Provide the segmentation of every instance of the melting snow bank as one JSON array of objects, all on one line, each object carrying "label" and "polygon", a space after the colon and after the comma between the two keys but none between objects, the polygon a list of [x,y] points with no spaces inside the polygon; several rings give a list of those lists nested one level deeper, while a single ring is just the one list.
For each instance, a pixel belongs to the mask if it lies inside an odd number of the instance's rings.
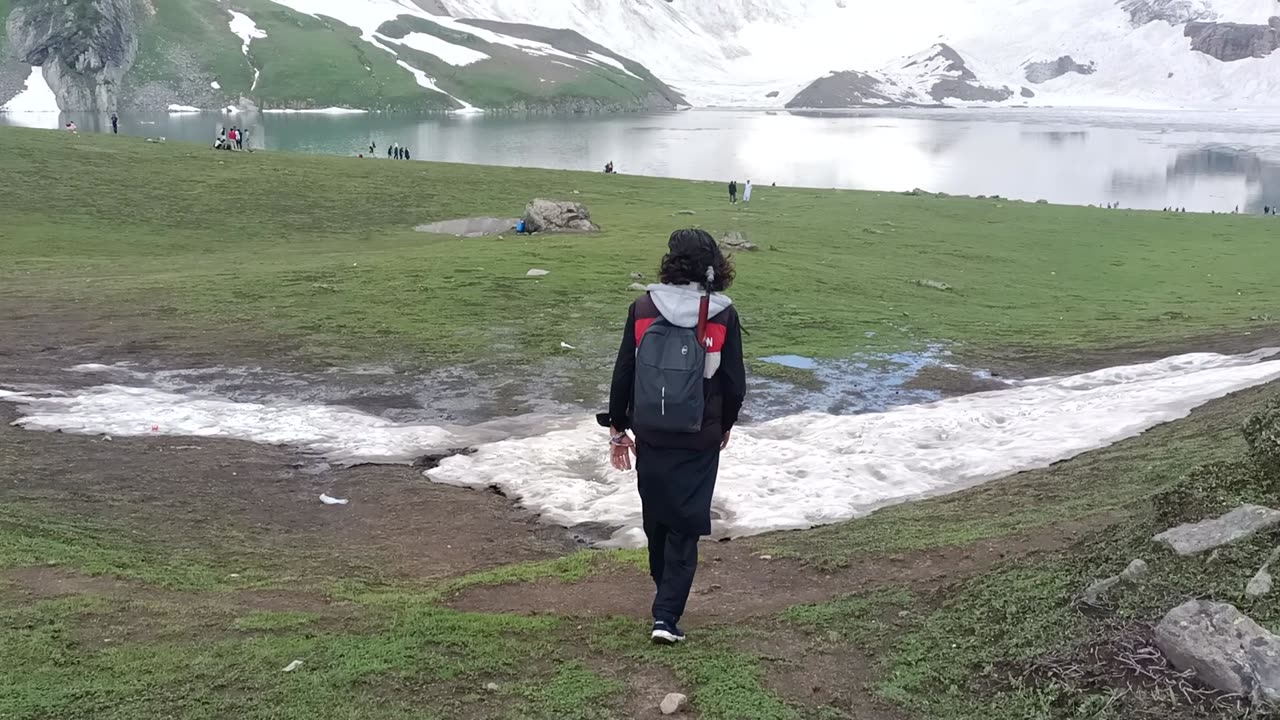
[{"label": "melting snow bank", "polygon": [[0,112],[11,113],[56,113],[60,111],[55,94],[45,80],[41,67],[37,66],[32,66],[23,91],[11,99],[0,108]]},{"label": "melting snow bank", "polygon": [[[1013,388],[862,415],[800,414],[737,430],[721,467],[714,506],[719,534],[740,535],[806,527],[849,519],[898,501],[951,491],[1022,471],[1045,466],[1140,433],[1160,423],[1178,419],[1205,402],[1248,387],[1280,379],[1280,361],[1263,361],[1280,351],[1268,350],[1242,356],[1192,354],[1148,364],[1112,368],[1077,376],[1028,381]],[[568,526],[591,521],[623,528],[613,537],[616,544],[639,545],[643,540],[633,477],[608,470],[601,430],[585,420],[577,428],[483,446],[475,455],[450,457],[426,474],[435,481],[471,487],[497,486],[551,522]]]},{"label": "melting snow bank", "polygon": [[361,109],[338,107],[328,107],[326,108],[300,109],[265,109],[260,112],[271,114],[363,114],[369,111]]},{"label": "melting snow bank", "polygon": [[[1068,377],[1031,380],[1006,389],[864,415],[798,414],[739,429],[723,461],[715,503],[719,533],[741,535],[834,522],[861,515],[886,504],[949,491],[1050,464],[1137,434],[1158,424],[1184,417],[1195,407],[1229,393],[1280,378],[1279,349],[1238,356],[1195,354]],[[476,454],[448,457],[426,475],[437,482],[470,487],[496,486],[550,522],[568,526],[591,521],[621,528],[614,537],[615,544],[637,544],[643,540],[633,476],[609,470],[603,432],[588,418],[531,414],[469,426],[396,421],[331,404],[271,399],[243,403],[209,394],[109,384],[73,391],[0,390],[0,400],[19,403],[23,416],[15,424],[31,429],[122,436],[159,434],[225,438],[302,447],[341,463],[408,462],[420,456],[463,447],[478,447]],[[104,366],[80,366],[82,372],[115,372],[119,377],[144,380],[146,375]]]}]

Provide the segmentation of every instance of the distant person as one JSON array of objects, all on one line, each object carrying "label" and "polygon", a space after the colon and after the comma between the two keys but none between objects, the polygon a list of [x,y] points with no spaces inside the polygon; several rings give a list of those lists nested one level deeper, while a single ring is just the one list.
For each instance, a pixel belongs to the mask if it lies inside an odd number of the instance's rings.
[{"label": "distant person", "polygon": [[411,160],[411,156],[409,148],[405,147],[403,153],[403,159],[407,160]]},{"label": "distant person", "polygon": [[750,203],[753,188],[752,181],[748,180],[745,185],[743,196],[743,203]]},{"label": "distant person", "polygon": [[1269,215],[1271,214],[1271,210],[1269,206],[1264,205],[1264,213],[1263,211],[1264,216]]},{"label": "distant person", "polygon": [[250,152],[252,152],[252,148],[250,144],[250,129],[240,129],[240,136],[244,146],[248,148]]},{"label": "distant person", "polygon": [[736,180],[732,180],[729,184],[728,188],[731,204],[737,204],[737,194],[738,188]]},{"label": "distant person", "polygon": [[236,128],[236,150],[243,150],[243,132],[240,128]]},{"label": "distant person", "polygon": [[371,141],[369,145],[369,153],[371,156],[375,153],[376,149],[376,142]]},{"label": "distant person", "polygon": [[[745,398],[746,382],[739,319],[731,300],[721,293],[733,282],[734,270],[710,234],[697,228],[673,232],[660,268],[659,281],[631,305],[613,373],[608,411],[597,419],[611,428],[610,463],[619,471],[631,470],[634,456],[644,528],[648,543],[649,568],[656,590],[652,608],[652,642],[673,645],[686,639],[678,625],[684,614],[697,567],[699,538],[711,533],[711,505],[722,451],[727,447]],[[686,357],[691,349],[695,357],[686,365],[665,359]]]},{"label": "distant person", "polygon": [[77,127],[76,122],[70,121],[66,123],[65,128],[68,131],[72,133],[77,133]]},{"label": "distant person", "polygon": [[117,112],[112,112],[110,118],[112,129],[113,134],[118,134],[118,128],[119,120]]},{"label": "distant person", "polygon": [[394,158],[393,157],[395,145],[393,142],[392,146],[389,146],[387,152],[389,160],[390,159]]}]

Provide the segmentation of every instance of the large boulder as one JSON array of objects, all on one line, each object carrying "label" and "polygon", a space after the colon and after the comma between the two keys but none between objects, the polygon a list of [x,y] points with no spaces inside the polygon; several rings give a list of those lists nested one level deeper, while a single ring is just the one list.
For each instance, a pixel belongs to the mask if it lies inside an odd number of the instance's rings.
[{"label": "large boulder", "polygon": [[1280,638],[1265,629],[1231,605],[1201,600],[1191,600],[1171,610],[1155,628],[1155,643],[1175,667],[1181,670],[1193,670],[1200,681],[1217,690],[1250,698],[1256,704],[1280,704]]},{"label": "large boulder", "polygon": [[1179,555],[1191,555],[1215,549],[1251,536],[1258,531],[1280,524],[1280,511],[1260,506],[1245,504],[1217,518],[1181,525],[1154,536],[1153,541],[1165,543]]},{"label": "large boulder", "polygon": [[1266,25],[1216,22],[1191,22],[1185,26],[1184,35],[1191,39],[1191,49],[1204,53],[1224,62],[1232,62],[1249,58],[1261,58],[1267,56],[1280,47],[1280,32],[1270,22]]},{"label": "large boulder", "polygon": [[542,199],[535,199],[528,204],[523,217],[526,232],[592,232],[600,229],[591,221],[590,212],[586,207],[576,202],[558,201]]}]

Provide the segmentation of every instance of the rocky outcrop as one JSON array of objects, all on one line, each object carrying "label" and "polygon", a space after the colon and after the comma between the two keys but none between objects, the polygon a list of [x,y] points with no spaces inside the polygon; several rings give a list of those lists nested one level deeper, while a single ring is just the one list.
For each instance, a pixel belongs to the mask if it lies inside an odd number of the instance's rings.
[{"label": "rocky outcrop", "polygon": [[1204,0],[1118,0],[1118,4],[1129,14],[1134,28],[1158,21],[1162,21],[1174,25],[1180,25],[1191,22],[1216,19],[1216,15]]},{"label": "rocky outcrop", "polygon": [[591,220],[590,213],[586,207],[578,203],[540,199],[535,199],[527,205],[523,218],[526,233],[574,231],[572,232],[591,232],[599,229]]},{"label": "rocky outcrop", "polygon": [[1216,690],[1249,698],[1255,704],[1280,705],[1280,639],[1231,605],[1200,600],[1192,600],[1171,610],[1155,628],[1155,644],[1178,670],[1194,670],[1197,679]]},{"label": "rocky outcrop", "polygon": [[983,84],[958,52],[948,45],[941,43],[875,73],[855,71],[833,72],[809,85],[787,104],[787,108],[846,108],[870,106],[879,107],[943,107],[950,101],[990,103],[1001,102],[1014,96],[1015,91],[1006,86],[992,86]]},{"label": "rocky outcrop", "polygon": [[1185,36],[1191,39],[1192,50],[1204,53],[1224,62],[1231,62],[1244,59],[1265,57],[1280,47],[1280,17],[1271,17],[1268,25],[1208,22],[1193,22],[1188,24],[1184,31]]},{"label": "rocky outcrop", "polygon": [[117,108],[120,83],[136,57],[138,46],[135,0],[21,0],[12,7],[6,26],[12,54],[24,63],[41,67],[46,81],[55,94],[60,110],[104,112]]},{"label": "rocky outcrop", "polygon": [[1050,60],[1029,62],[1024,65],[1024,73],[1027,80],[1032,83],[1039,84],[1062,76],[1069,73],[1075,73],[1083,75],[1089,75],[1095,72],[1095,63],[1080,64],[1067,54],[1055,60]]},{"label": "rocky outcrop", "polygon": [[1245,504],[1217,518],[1181,525],[1156,535],[1152,540],[1166,544],[1179,555],[1197,554],[1230,544],[1251,536],[1257,532],[1280,524],[1280,511],[1256,505]]},{"label": "rocky outcrop", "polygon": [[832,73],[811,83],[786,104],[786,108],[831,109],[869,106],[898,107],[912,104],[896,96],[901,91],[890,86],[884,78],[857,71],[832,72]]}]

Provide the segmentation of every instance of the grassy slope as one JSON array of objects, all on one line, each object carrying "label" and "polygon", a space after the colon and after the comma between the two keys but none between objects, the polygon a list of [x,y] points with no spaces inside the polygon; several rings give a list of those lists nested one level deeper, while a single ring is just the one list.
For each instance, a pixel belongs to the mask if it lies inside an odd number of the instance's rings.
[{"label": "grassy slope", "polygon": [[250,52],[253,62],[261,71],[258,91],[253,95],[266,107],[314,107],[335,106],[403,111],[448,109],[453,104],[444,96],[421,87],[409,72],[395,64],[395,57],[363,41],[358,30],[328,18],[318,18],[298,13],[268,0],[237,0],[236,6],[252,18],[269,37],[252,42]]},{"label": "grassy slope", "polygon": [[184,0],[151,0],[150,5],[156,12],[147,19],[142,31],[137,59],[130,71],[129,80],[137,84],[155,82],[177,87],[185,78],[183,67],[174,63],[173,58],[178,55],[187,55],[221,85],[223,93],[231,100],[247,94],[252,84],[253,71],[241,50],[241,41],[228,28],[229,14],[221,4]]},{"label": "grassy slope", "polygon": [[[1252,316],[1280,315],[1271,270],[1280,259],[1271,224],[1252,217],[1179,215],[861,192],[760,188],[751,206],[729,207],[718,184],[580,173],[266,154],[216,154],[198,146],[145,144],[134,138],[78,137],[7,128],[0,135],[11,191],[0,195],[5,263],[0,269],[0,294],[56,294],[138,317],[162,307],[176,323],[280,337],[312,359],[415,355],[432,361],[496,360],[523,364],[557,352],[563,340],[601,358],[609,356],[633,271],[652,272],[671,229],[693,223],[717,232],[739,228],[765,250],[741,256],[735,296],[745,316],[752,356],[783,352],[839,358],[864,349],[902,349],[946,340],[971,357],[1017,345],[1058,353],[1250,326]],[[478,215],[516,216],[529,197],[580,199],[605,229],[600,235],[466,240],[426,236],[411,230],[420,222]],[[949,293],[920,286],[917,279],[936,279],[954,286]],[[552,271],[544,280],[524,279],[531,266]]]},{"label": "grassy slope", "polygon": [[[382,34],[397,38],[416,32],[437,36],[451,43],[487,54],[490,59],[459,67],[450,65],[430,55],[407,48],[396,48],[399,52],[434,78],[446,91],[481,107],[500,108],[519,103],[537,104],[558,99],[589,98],[607,102],[626,103],[647,95],[652,89],[651,84],[614,69],[585,62],[578,63],[571,69],[551,62],[572,63],[563,57],[535,57],[518,50],[484,41],[474,35],[453,30],[421,18],[405,16],[378,28]],[[557,82],[545,82],[549,78],[558,78]]]}]

